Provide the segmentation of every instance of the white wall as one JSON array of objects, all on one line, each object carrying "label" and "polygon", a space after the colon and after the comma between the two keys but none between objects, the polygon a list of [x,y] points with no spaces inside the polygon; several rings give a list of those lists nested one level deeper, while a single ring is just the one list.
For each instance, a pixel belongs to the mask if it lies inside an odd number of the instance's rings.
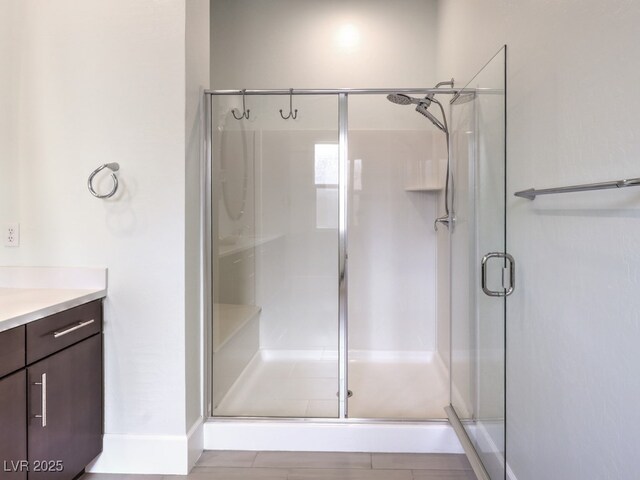
[{"label": "white wall", "polygon": [[185,2],[186,14],[185,56],[186,86],[185,137],[186,141],[185,184],[185,331],[186,373],[186,428],[190,429],[203,413],[202,407],[203,395],[202,387],[203,373],[202,331],[201,312],[202,301],[201,294],[201,239],[201,170],[204,154],[203,89],[209,87],[210,64],[209,0],[190,0]]},{"label": "white wall", "polygon": [[412,87],[430,86],[434,81],[435,70],[437,2],[433,0],[356,0],[345,2],[337,0],[311,1],[285,0],[213,0],[211,12],[212,44],[212,86],[217,89],[260,88],[360,88],[405,86]]},{"label": "white wall", "polygon": [[[17,6],[15,2],[2,1],[0,5],[0,60],[2,64],[0,71],[0,171],[5,179],[19,178],[19,162],[15,161],[17,154],[17,126],[15,121],[17,113],[17,94],[20,85],[18,79],[19,62],[18,51],[13,47],[18,35],[18,31],[14,19]],[[3,182],[0,191],[0,225],[4,226],[7,223],[14,222],[19,214],[18,190],[16,182]]]},{"label": "white wall", "polygon": [[440,7],[439,74],[469,78],[505,42],[508,46],[508,249],[517,261],[516,291],[508,300],[507,335],[507,460],[518,480],[636,478],[640,465],[635,449],[640,414],[633,404],[640,395],[640,356],[637,349],[640,302],[636,291],[640,264],[637,248],[640,229],[637,191],[604,191],[538,198],[533,202],[513,197],[514,190],[636,177],[640,147],[637,124],[640,96],[633,87],[640,76],[640,63],[637,57],[637,25],[640,20],[640,4],[621,0],[570,2],[524,0],[519,2],[444,0]]},{"label": "white wall", "polygon": [[[9,22],[17,27],[11,47],[19,61],[10,65],[19,80],[16,115],[12,118],[17,155],[10,160],[20,167],[20,175],[2,179],[16,185],[18,208],[11,213],[21,225],[21,246],[13,249],[0,247],[0,265],[106,266],[109,270],[109,288],[105,308],[105,452],[94,468],[100,471],[178,473],[187,468],[186,431],[199,415],[199,373],[185,371],[199,365],[196,299],[196,212],[186,210],[196,205],[197,193],[185,194],[195,181],[199,162],[193,148],[185,170],[186,136],[195,131],[197,91],[208,75],[207,33],[202,23],[192,35],[187,31],[186,2],[106,0],[79,1],[3,0],[1,9],[10,11]],[[120,188],[115,198],[99,201],[87,192],[87,175],[101,163],[120,162]],[[199,51],[186,58],[186,35],[190,44],[204,42]],[[206,2],[188,2],[207,18]],[[189,69],[199,62],[199,70]]]}]

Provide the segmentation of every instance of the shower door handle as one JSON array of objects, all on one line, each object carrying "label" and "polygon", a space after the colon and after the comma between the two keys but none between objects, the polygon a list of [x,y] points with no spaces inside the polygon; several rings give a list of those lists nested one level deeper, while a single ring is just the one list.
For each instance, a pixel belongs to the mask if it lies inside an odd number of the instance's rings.
[{"label": "shower door handle", "polygon": [[[513,293],[515,285],[515,260],[510,254],[501,252],[492,252],[487,254],[482,258],[481,267],[481,284],[483,292],[487,295],[493,297],[505,297]],[[502,291],[496,291],[492,290],[487,287],[487,262],[493,258],[501,258],[507,262],[509,266],[502,269]]]}]

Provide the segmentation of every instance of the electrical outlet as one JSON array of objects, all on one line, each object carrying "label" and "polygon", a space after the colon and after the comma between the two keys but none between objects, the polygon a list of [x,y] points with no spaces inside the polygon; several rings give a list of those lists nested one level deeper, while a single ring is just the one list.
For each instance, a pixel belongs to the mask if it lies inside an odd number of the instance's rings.
[{"label": "electrical outlet", "polygon": [[19,224],[17,223],[5,224],[5,230],[4,245],[7,247],[15,247],[19,246],[20,237],[19,234]]}]

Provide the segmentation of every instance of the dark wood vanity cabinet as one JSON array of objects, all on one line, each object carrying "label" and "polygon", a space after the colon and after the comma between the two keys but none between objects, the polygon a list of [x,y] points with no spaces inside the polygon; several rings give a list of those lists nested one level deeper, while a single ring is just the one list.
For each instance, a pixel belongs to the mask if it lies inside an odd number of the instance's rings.
[{"label": "dark wood vanity cabinet", "polygon": [[[35,465],[39,462],[49,462],[44,468],[30,471],[28,479],[43,479],[60,480],[71,479],[98,455],[102,449],[102,344],[100,335],[95,335],[28,367],[28,377],[31,390],[29,406],[31,411],[28,430],[28,456],[30,465]],[[46,385],[46,401],[43,400],[44,385]]]},{"label": "dark wood vanity cabinet", "polygon": [[26,371],[24,369],[0,379],[0,480],[23,480],[27,478],[27,470],[20,467],[20,462],[27,459],[27,414],[26,381]]},{"label": "dark wood vanity cabinet", "polygon": [[[24,346],[24,369],[0,380],[0,459],[14,462],[0,472],[0,479],[70,480],[77,476],[102,450],[103,415],[102,306],[99,300],[30,323],[21,328],[25,329]],[[13,415],[11,425],[4,419],[4,401],[18,412]],[[23,450],[14,449],[13,439],[19,445],[24,445]],[[18,386],[14,377],[21,379],[22,384]],[[7,388],[3,389],[4,381],[10,381]],[[5,435],[8,439],[8,444],[3,443]]]}]

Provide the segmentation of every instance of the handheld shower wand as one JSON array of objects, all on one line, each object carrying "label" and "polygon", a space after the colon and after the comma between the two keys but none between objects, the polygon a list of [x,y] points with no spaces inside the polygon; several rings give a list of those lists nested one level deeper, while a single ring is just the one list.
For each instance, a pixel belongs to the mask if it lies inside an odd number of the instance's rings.
[{"label": "handheld shower wand", "polygon": [[427,118],[440,130],[444,132],[446,129],[442,122],[441,122],[427,110],[434,100],[433,94],[429,94],[423,100],[400,93],[388,94],[387,99],[392,102],[401,105],[415,104],[416,106],[415,110]]}]

